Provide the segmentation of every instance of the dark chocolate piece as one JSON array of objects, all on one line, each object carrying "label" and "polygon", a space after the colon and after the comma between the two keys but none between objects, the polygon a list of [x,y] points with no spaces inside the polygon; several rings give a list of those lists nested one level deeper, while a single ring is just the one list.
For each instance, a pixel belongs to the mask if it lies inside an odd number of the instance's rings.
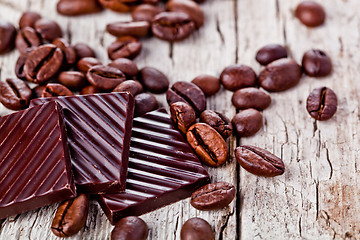
[{"label": "dark chocolate piece", "polygon": [[0,120],[0,219],[4,218],[68,199],[76,196],[76,191],[71,169],[71,165],[61,106],[53,102],[4,116]]},{"label": "dark chocolate piece", "polygon": [[80,192],[91,194],[115,192],[119,192],[125,189],[128,161],[132,122],[134,107],[134,98],[128,93],[111,93],[107,94],[99,94],[79,96],[58,97],[34,99],[31,101],[31,105],[38,105],[42,103],[55,100],[64,108],[65,120],[67,131],[75,182]]},{"label": "dark chocolate piece", "polygon": [[192,150],[180,132],[175,129],[169,116],[164,109],[153,111],[140,117],[134,118],[131,142],[128,175],[125,193],[98,195],[97,199],[111,223],[114,224],[120,219],[126,216],[143,214],[188,197],[197,189],[209,182],[209,176]]}]

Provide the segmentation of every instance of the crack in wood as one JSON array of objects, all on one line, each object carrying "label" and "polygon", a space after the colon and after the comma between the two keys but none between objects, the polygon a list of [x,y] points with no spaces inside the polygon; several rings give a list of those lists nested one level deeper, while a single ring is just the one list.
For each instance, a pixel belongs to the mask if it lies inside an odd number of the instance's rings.
[{"label": "crack in wood", "polygon": [[238,54],[239,46],[239,42],[238,44],[239,38],[238,33],[238,5],[237,0],[233,0],[234,8],[234,17],[235,25],[234,23],[235,37],[235,63],[238,63],[239,53]]},{"label": "crack in wood", "polygon": [[224,38],[223,34],[220,27],[220,23],[218,15],[216,15],[216,30],[220,37],[221,41],[221,42],[223,45],[225,41]]},{"label": "crack in wood", "polygon": [[171,60],[173,66],[174,64],[174,54],[173,56],[174,52],[173,54],[173,48],[174,46],[172,42],[170,42],[169,45],[169,57]]},{"label": "crack in wood", "polygon": [[279,0],[276,0],[275,3],[276,12],[276,16],[279,20],[280,16],[280,7]]},{"label": "crack in wood", "polygon": [[325,145],[326,153],[326,158],[329,164],[330,168],[330,172],[329,181],[332,177],[333,173],[333,168],[332,164],[330,160],[329,151],[327,147]]},{"label": "crack in wood", "polygon": [[319,182],[317,181],[315,181],[315,186],[316,194],[315,192],[316,196],[316,220],[318,220],[319,212]]},{"label": "crack in wood", "polygon": [[234,211],[233,211],[229,213],[222,217],[225,218],[226,218],[225,223],[220,227],[219,240],[222,240],[223,238],[223,233],[228,224],[228,223],[230,216],[231,216],[236,212]]},{"label": "crack in wood", "polygon": [[177,218],[174,231],[173,230],[174,239],[176,239],[176,233],[178,228],[179,220],[179,216],[177,216]]},{"label": "crack in wood", "polygon": [[301,223],[302,217],[300,216],[298,224],[299,230],[299,234],[301,238],[302,236],[302,230]]}]

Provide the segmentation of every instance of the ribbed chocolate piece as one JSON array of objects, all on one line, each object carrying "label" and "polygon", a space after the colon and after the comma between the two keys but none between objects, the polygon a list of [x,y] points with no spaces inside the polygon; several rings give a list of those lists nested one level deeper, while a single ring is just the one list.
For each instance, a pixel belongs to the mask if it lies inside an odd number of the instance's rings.
[{"label": "ribbed chocolate piece", "polygon": [[71,165],[61,106],[53,102],[8,115],[0,118],[0,219],[21,213],[54,203],[68,199],[76,196],[76,191],[71,170]]},{"label": "ribbed chocolate piece", "polygon": [[65,120],[67,131],[75,182],[80,192],[91,194],[102,193],[117,192],[124,191],[125,187],[127,170],[134,104],[134,98],[128,93],[110,93],[108,94],[99,94],[79,96],[58,97],[34,99],[31,102],[31,106],[50,101],[57,101],[64,108]]},{"label": "ribbed chocolate piece", "polygon": [[123,217],[143,214],[188,197],[197,189],[209,182],[209,176],[192,150],[180,132],[175,129],[169,116],[163,108],[134,119],[131,141],[128,174],[125,193],[98,195],[97,199],[111,223],[114,224]]}]

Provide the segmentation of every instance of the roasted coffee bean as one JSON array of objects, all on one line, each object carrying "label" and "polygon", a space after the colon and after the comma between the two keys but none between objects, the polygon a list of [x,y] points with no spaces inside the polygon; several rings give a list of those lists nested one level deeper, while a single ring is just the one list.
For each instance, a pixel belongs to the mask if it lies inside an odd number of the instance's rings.
[{"label": "roasted coffee bean", "polygon": [[73,46],[73,47],[75,51],[77,59],[78,60],[87,57],[91,57],[95,58],[95,53],[93,49],[86,44],[84,43],[78,43]]},{"label": "roasted coffee bean", "polygon": [[179,130],[185,134],[186,134],[187,131],[189,127],[196,123],[196,115],[194,110],[191,106],[186,103],[182,102],[176,102],[170,105],[170,109],[171,117],[175,125]]},{"label": "roasted coffee bean", "polygon": [[258,132],[261,129],[262,125],[262,114],[258,111],[254,109],[250,108],[242,111],[235,115],[232,120],[233,127],[238,137],[244,137],[251,136]]},{"label": "roasted coffee bean", "polygon": [[15,44],[16,30],[14,26],[10,23],[6,22],[0,22],[0,54],[3,54],[8,52],[14,49]]},{"label": "roasted coffee bean", "polygon": [[194,31],[196,27],[194,21],[190,17],[190,16],[185,13],[181,12],[163,12],[156,15],[153,20],[152,25],[152,32],[154,36],[163,40],[170,41],[170,42],[179,41],[184,39],[190,36]]},{"label": "roasted coffee bean", "polygon": [[261,87],[268,91],[273,92],[277,92],[284,91],[298,84],[302,75],[302,71],[300,66],[292,59],[279,59],[274,61],[266,66],[266,68],[261,71],[259,76],[259,80]]},{"label": "roasted coffee bean", "polygon": [[287,50],[284,46],[277,44],[270,44],[266,45],[260,49],[258,51],[256,54],[256,61],[262,65],[266,65],[278,59],[283,58],[287,58]]},{"label": "roasted coffee bean", "polygon": [[32,91],[29,87],[24,81],[17,79],[11,79],[9,78],[4,81],[0,81],[0,102],[6,107],[13,110],[19,110],[28,107],[30,101],[32,96]]},{"label": "roasted coffee bean", "polygon": [[148,227],[146,223],[140,218],[135,216],[127,216],[129,217],[122,218],[115,226],[111,233],[111,240],[146,240],[148,235]]},{"label": "roasted coffee bean", "polygon": [[302,59],[302,65],[304,70],[307,75],[314,77],[321,77],[329,75],[332,70],[332,66],[331,59],[328,57],[326,53],[320,50],[308,50],[304,55]]},{"label": "roasted coffee bean", "polygon": [[124,73],[126,75],[127,79],[131,79],[137,76],[137,75],[139,71],[137,66],[134,61],[131,60],[126,58],[120,58],[116,59],[107,65],[113,67],[114,67],[118,69]]},{"label": "roasted coffee bean", "polygon": [[21,54],[25,54],[30,52],[32,49],[37,47],[41,45],[42,43],[42,39],[34,29],[30,27],[23,27],[18,33],[16,37],[15,43],[17,48]]},{"label": "roasted coffee bean", "polygon": [[26,79],[24,71],[24,65],[26,61],[27,57],[27,55],[20,55],[17,60],[16,64],[15,65],[15,73],[18,78],[24,80]]},{"label": "roasted coffee bean", "polygon": [[190,204],[195,208],[199,210],[214,210],[221,209],[227,206],[231,203],[234,198],[236,193],[235,188],[232,184],[224,182],[219,182],[217,183],[211,183],[204,186],[195,191],[191,196]]},{"label": "roasted coffee bean", "polygon": [[107,52],[108,50],[108,55],[111,60],[114,60],[118,58],[128,58],[132,59],[139,55],[140,51],[141,53],[142,46],[141,42],[140,42],[136,39],[130,36],[126,36],[124,37],[120,37],[109,46]]},{"label": "roasted coffee bean", "polygon": [[39,85],[37,86],[32,89],[33,95],[35,98],[41,98],[42,93],[46,85]]},{"label": "roasted coffee bean", "polygon": [[154,110],[158,108],[158,103],[154,95],[149,93],[141,93],[135,96],[135,104],[134,117],[140,116],[145,114],[146,113]]},{"label": "roasted coffee bean", "polygon": [[335,113],[337,109],[337,98],[335,93],[329,88],[325,87],[321,87],[313,90],[310,94],[307,99],[306,106],[307,110],[311,116],[312,117],[317,120],[327,120],[331,118]]},{"label": "roasted coffee bean", "polygon": [[271,102],[271,97],[266,93],[262,91],[257,88],[251,87],[247,88],[243,88],[236,91],[234,93],[232,97],[232,102],[234,106],[238,109],[241,109],[254,108],[258,110],[263,110],[267,108],[270,104]]},{"label": "roasted coffee bean", "polygon": [[102,65],[102,63],[97,58],[91,57],[84,57],[86,58],[81,58],[77,63],[77,69],[82,72],[85,73],[87,73],[90,68],[97,65]]},{"label": "roasted coffee bean", "polygon": [[85,87],[80,91],[81,96],[82,95],[93,94],[97,93],[101,93],[103,91],[100,89],[95,87],[95,86],[90,85]]},{"label": "roasted coffee bean", "polygon": [[66,96],[72,96],[73,94],[70,90],[63,85],[62,84],[54,83],[50,83],[46,85],[42,92],[41,97],[44,98],[49,97]]},{"label": "roasted coffee bean", "polygon": [[268,151],[264,149],[258,147],[247,145],[236,147],[235,152],[235,156],[239,164],[246,170],[251,173],[259,176],[272,177],[283,174],[285,170],[284,164],[282,160]]},{"label": "roasted coffee bean", "polygon": [[127,80],[121,83],[113,89],[113,92],[128,92],[135,96],[143,92],[143,88],[141,84],[137,81],[131,80]]},{"label": "roasted coffee bean", "polygon": [[326,16],[326,14],[324,8],[318,3],[311,1],[302,1],[296,8],[295,12],[295,16],[305,25],[309,27],[315,27],[320,25],[324,23]]},{"label": "roasted coffee bean", "polygon": [[114,89],[117,85],[126,80],[125,75],[119,70],[115,68],[108,66],[98,65],[90,68],[86,74],[87,78],[91,85],[104,90],[110,90]]},{"label": "roasted coffee bean", "polygon": [[200,88],[195,85],[195,84],[183,81],[179,81],[175,83],[174,83],[172,87],[166,92],[166,98],[169,105],[170,105],[175,102],[179,102],[179,101],[187,103],[194,109],[197,115],[198,115],[206,109],[206,99],[204,94]]},{"label": "roasted coffee bean", "polygon": [[67,237],[77,234],[84,225],[86,221],[88,215],[89,209],[89,201],[85,194],[81,194],[74,199],[65,201],[59,206],[52,223],[51,229],[54,234],[59,237]]},{"label": "roasted coffee bean", "polygon": [[19,25],[20,29],[25,27],[29,27],[34,28],[35,24],[36,21],[42,18],[41,15],[35,12],[29,11],[27,11],[23,13],[19,21]]},{"label": "roasted coffee bean", "polygon": [[151,67],[145,67],[140,70],[140,71],[138,75],[138,80],[141,82],[145,89],[153,93],[163,93],[167,91],[169,87],[169,81],[165,74],[162,73],[162,72],[155,68]]},{"label": "roasted coffee bean", "polygon": [[31,52],[28,56],[25,63],[24,68],[24,72],[27,80],[35,83],[42,84],[50,79],[58,72],[62,65],[63,61],[63,54],[61,50],[54,45],[50,44],[46,44],[39,47]]},{"label": "roasted coffee bean", "polygon": [[187,140],[190,145],[193,149],[201,161],[205,164],[209,166],[215,167],[219,166],[223,164],[228,160],[229,154],[228,146],[222,136],[213,128],[209,125],[204,123],[196,123],[189,128],[186,135],[187,136]]},{"label": "roasted coffee bean", "polygon": [[59,74],[58,79],[59,82],[67,87],[72,90],[79,90],[83,88],[87,83],[86,77],[84,73],[76,71],[64,71]]},{"label": "roasted coffee bean", "polygon": [[44,19],[40,19],[35,22],[35,28],[36,32],[38,32],[43,40],[45,40],[51,42],[57,38],[61,38],[62,36],[62,31],[60,27],[55,21]]},{"label": "roasted coffee bean", "polygon": [[181,236],[181,240],[214,240],[215,238],[214,233],[209,223],[203,219],[194,217],[186,221],[182,227],[180,235]]},{"label": "roasted coffee bean", "polygon": [[210,110],[206,110],[201,113],[200,117],[200,121],[205,123],[209,125],[215,129],[224,139],[227,139],[232,133],[232,128],[233,130],[232,124],[229,118],[224,115],[224,114]]},{"label": "roasted coffee bean", "polygon": [[57,4],[57,12],[63,15],[70,16],[74,16],[93,13],[99,12],[103,9],[102,8],[98,2],[97,0],[60,0]]},{"label": "roasted coffee bean", "polygon": [[217,93],[220,89],[220,87],[221,87],[219,78],[210,75],[202,74],[193,79],[191,82],[196,85],[203,91],[206,96],[211,96]]},{"label": "roasted coffee bean", "polygon": [[105,8],[109,9],[113,11],[120,12],[129,12],[131,9],[131,5],[128,5],[128,3],[134,2],[136,1],[127,0],[129,1],[123,0],[98,0],[101,5]]},{"label": "roasted coffee bean", "polygon": [[166,7],[169,11],[174,12],[181,12],[185,13],[190,16],[190,17],[194,22],[196,26],[196,28],[200,28],[204,23],[205,18],[204,13],[197,3],[193,1],[189,0],[171,0],[166,3]]},{"label": "roasted coffee bean", "polygon": [[106,27],[107,32],[117,37],[130,36],[137,38],[139,38],[147,36],[149,32],[150,26],[149,22],[145,21],[139,21],[135,22],[117,22],[108,24]]},{"label": "roasted coffee bean", "polygon": [[151,23],[154,17],[158,14],[164,11],[164,9],[160,7],[149,4],[141,4],[134,9],[131,14],[133,21],[146,21],[150,23]]},{"label": "roasted coffee bean", "polygon": [[67,40],[66,40],[62,38],[57,38],[51,43],[53,44],[62,50],[64,57],[64,62],[67,67],[70,67],[75,64],[77,59],[76,57],[76,53],[74,49]]},{"label": "roasted coffee bean", "polygon": [[245,65],[238,64],[234,64],[225,68],[222,72],[220,76],[220,80],[225,89],[232,91],[235,91],[241,88],[248,87],[256,86],[257,84],[257,77],[253,69]]}]

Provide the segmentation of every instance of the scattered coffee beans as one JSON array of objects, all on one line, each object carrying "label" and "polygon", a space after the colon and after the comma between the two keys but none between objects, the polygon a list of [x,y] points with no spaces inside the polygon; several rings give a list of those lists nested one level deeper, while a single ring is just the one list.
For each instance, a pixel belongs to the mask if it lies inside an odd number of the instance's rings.
[{"label": "scattered coffee beans", "polygon": [[25,27],[29,27],[34,28],[35,24],[36,21],[42,18],[41,15],[35,12],[29,11],[27,11],[23,13],[19,21],[19,25],[20,29]]},{"label": "scattered coffee beans", "polygon": [[174,12],[181,12],[185,13],[190,16],[190,17],[194,22],[196,26],[196,28],[200,28],[204,23],[205,18],[204,13],[201,9],[197,3],[191,0],[171,0],[166,3],[166,7],[169,11]]},{"label": "scattered coffee beans", "polygon": [[203,91],[206,96],[211,96],[217,93],[220,89],[221,85],[220,86],[220,81],[217,77],[205,74],[202,74],[193,79],[191,82],[196,85]]},{"label": "scattered coffee beans", "polygon": [[118,58],[116,59],[107,65],[116,68],[123,72],[126,75],[127,79],[132,79],[137,76],[137,75],[139,71],[137,65],[132,60],[125,58]]},{"label": "scattered coffee beans", "polygon": [[331,60],[327,55],[326,53],[320,50],[308,50],[304,55],[302,59],[302,65],[304,70],[307,75],[314,77],[321,77],[329,75],[332,69],[332,65]]},{"label": "scattered coffee beans", "polygon": [[146,37],[149,33],[150,26],[149,22],[145,21],[134,21],[132,22],[117,22],[108,24],[106,27],[107,32],[117,37],[130,36],[137,38]]},{"label": "scattered coffee beans", "polygon": [[250,108],[240,112],[233,117],[232,122],[233,126],[238,137],[244,137],[251,136],[258,132],[261,129],[262,125],[262,114],[258,111],[254,109]]},{"label": "scattered coffee beans", "polygon": [[114,60],[118,58],[128,58],[132,59],[139,55],[140,51],[141,53],[142,46],[141,42],[140,42],[136,39],[130,36],[125,36],[119,38],[111,44],[108,48],[108,55],[110,59]]},{"label": "scattered coffee beans", "polygon": [[145,89],[153,93],[157,93],[158,94],[163,93],[167,91],[169,87],[169,81],[165,74],[162,73],[162,72],[155,68],[151,67],[145,67],[140,70],[140,71],[138,75],[138,80],[141,82]]},{"label": "scattered coffee beans", "polygon": [[257,78],[255,73],[252,68],[251,68],[247,66],[238,64],[234,64],[225,68],[222,72],[220,76],[220,80],[226,90],[235,91],[241,88],[248,87],[256,86],[257,84]]},{"label": "scattered coffee beans", "polygon": [[111,240],[146,240],[148,235],[148,227],[146,223],[140,218],[135,216],[127,216],[129,217],[122,218],[115,226],[111,233]]},{"label": "scattered coffee beans", "polygon": [[110,90],[114,89],[117,85],[126,80],[125,75],[119,70],[109,66],[97,65],[90,68],[87,73],[86,76],[91,85],[95,86],[97,88],[105,90]]},{"label": "scattered coffee beans", "polygon": [[232,124],[229,118],[224,115],[224,114],[210,110],[206,110],[201,113],[200,117],[200,121],[205,123],[209,125],[215,129],[224,139],[227,139],[232,133]]},{"label": "scattered coffee beans", "polygon": [[326,14],[324,8],[319,4],[315,2],[311,1],[302,1],[296,8],[295,12],[295,16],[305,25],[309,27],[315,27],[320,25],[324,23],[326,16]]},{"label": "scattered coffee beans", "polygon": [[9,78],[4,81],[0,81],[0,102],[6,107],[13,110],[20,110],[25,108],[28,106],[32,96],[32,91],[24,81],[17,79],[11,79]]},{"label": "scattered coffee beans", "polygon": [[234,93],[232,97],[232,102],[234,106],[238,109],[241,109],[254,108],[258,110],[263,110],[269,106],[271,102],[271,97],[266,93],[262,91],[257,88],[251,87],[247,88],[244,88],[240,89],[235,92]]},{"label": "scattered coffee beans", "polygon": [[135,104],[134,117],[140,116],[145,114],[146,113],[154,110],[158,108],[158,103],[154,95],[153,95],[149,93],[141,93],[135,96]]},{"label": "scattered coffee beans", "polygon": [[45,86],[41,95],[42,98],[50,97],[65,96],[72,96],[73,94],[70,90],[63,85],[62,84],[54,83],[50,83],[46,85]]},{"label": "scattered coffee beans", "polygon": [[227,206],[231,203],[234,198],[236,193],[235,188],[232,184],[224,182],[214,183],[208,184],[195,191],[191,196],[190,202],[193,207],[199,210],[214,210],[221,209]]},{"label": "scattered coffee beans", "polygon": [[137,81],[131,80],[127,80],[121,83],[113,89],[113,92],[128,92],[135,96],[143,92],[143,88],[141,84]]},{"label": "scattered coffee beans", "polygon": [[245,145],[235,148],[235,156],[240,165],[246,170],[251,173],[260,176],[271,177],[284,174],[285,168],[284,164],[282,160],[268,151],[254,146]]},{"label": "scattered coffee beans", "polygon": [[0,54],[2,54],[6,53],[10,51],[14,48],[15,39],[16,35],[17,32],[15,28],[11,23],[5,22],[0,22]]},{"label": "scattered coffee beans", "polygon": [[187,220],[182,227],[180,235],[181,236],[181,240],[214,240],[215,238],[214,233],[209,223],[203,219],[199,218],[192,218],[188,220]]},{"label": "scattered coffee beans", "polygon": [[62,50],[64,57],[64,65],[67,67],[71,67],[75,64],[77,59],[75,50],[74,49],[67,40],[66,40],[62,38],[57,38],[51,43],[53,44]]},{"label": "scattered coffee beans", "polygon": [[97,0],[60,0],[57,4],[57,12],[63,15],[70,16],[76,16],[80,15],[93,13],[100,12],[102,9]]},{"label": "scattered coffee beans", "polygon": [[266,65],[278,59],[283,58],[287,58],[287,51],[285,47],[281,45],[277,44],[269,44],[267,45],[266,45],[260,49],[258,51],[256,54],[256,61],[262,65]]},{"label": "scattered coffee beans", "polygon": [[195,112],[191,106],[186,103],[182,102],[176,102],[170,105],[170,109],[171,117],[176,127],[182,132],[186,134],[187,131],[189,127],[196,123],[196,116]]},{"label": "scattered coffee beans", "polygon": [[337,109],[337,99],[336,94],[329,88],[325,87],[321,87],[313,90],[310,94],[307,99],[306,106],[307,110],[311,116],[312,117],[317,120],[327,120],[331,118],[335,113]]}]

